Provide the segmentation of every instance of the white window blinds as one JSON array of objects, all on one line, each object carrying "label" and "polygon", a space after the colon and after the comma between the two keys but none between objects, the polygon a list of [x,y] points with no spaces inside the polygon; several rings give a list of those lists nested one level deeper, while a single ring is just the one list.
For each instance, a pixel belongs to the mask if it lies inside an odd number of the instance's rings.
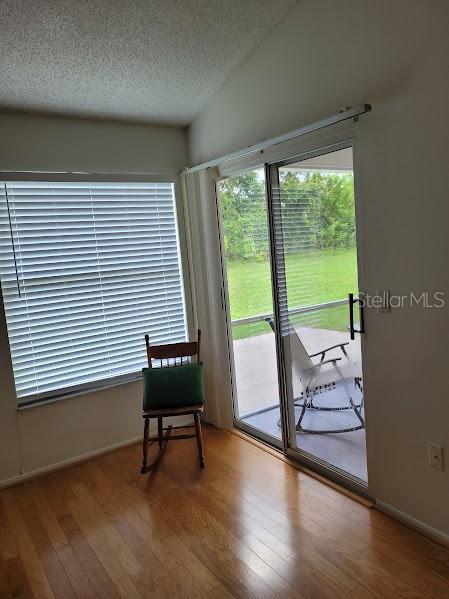
[{"label": "white window blinds", "polygon": [[58,395],[102,381],[138,372],[146,362],[144,334],[148,333],[153,343],[185,341],[186,333],[184,301],[173,183],[68,183],[10,182],[0,184],[0,204],[1,281],[17,395],[20,404]]}]

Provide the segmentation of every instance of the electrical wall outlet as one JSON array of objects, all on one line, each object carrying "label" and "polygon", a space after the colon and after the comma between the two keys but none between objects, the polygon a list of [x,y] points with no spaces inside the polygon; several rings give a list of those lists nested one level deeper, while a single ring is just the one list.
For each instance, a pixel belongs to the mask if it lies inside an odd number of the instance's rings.
[{"label": "electrical wall outlet", "polygon": [[441,445],[434,443],[428,443],[427,448],[427,462],[430,467],[442,470],[444,469],[443,456],[443,448]]}]

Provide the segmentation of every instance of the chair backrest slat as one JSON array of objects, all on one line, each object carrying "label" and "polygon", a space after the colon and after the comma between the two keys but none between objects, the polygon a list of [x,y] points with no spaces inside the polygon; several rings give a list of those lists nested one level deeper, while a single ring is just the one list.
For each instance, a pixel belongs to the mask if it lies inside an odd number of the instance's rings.
[{"label": "chair backrest slat", "polygon": [[189,342],[185,342],[152,346],[150,343],[149,335],[145,335],[148,364],[152,368],[152,359],[159,360],[161,367],[171,367],[183,364],[185,359],[185,363],[189,363],[192,356],[196,356],[198,362],[200,358],[200,350],[201,331],[199,328],[198,333],[197,341]]}]

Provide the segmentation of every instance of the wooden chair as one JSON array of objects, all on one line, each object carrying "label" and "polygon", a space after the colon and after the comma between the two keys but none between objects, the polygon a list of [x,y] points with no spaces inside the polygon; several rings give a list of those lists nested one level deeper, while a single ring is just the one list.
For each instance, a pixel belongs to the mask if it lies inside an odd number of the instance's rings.
[{"label": "wooden chair", "polygon": [[[200,415],[203,411],[204,405],[199,399],[191,405],[186,405],[182,401],[182,393],[176,393],[177,397],[165,397],[165,388],[174,395],[173,390],[176,386],[176,379],[180,380],[179,375],[183,376],[183,371],[178,368],[184,366],[184,375],[187,370],[185,366],[198,364],[198,372],[189,373],[194,376],[196,384],[194,398],[200,398],[203,392],[202,383],[202,365],[200,361],[200,351],[201,331],[198,330],[197,341],[152,346],[148,335],[145,336],[148,364],[149,369],[143,369],[144,377],[144,406],[142,415],[144,419],[143,458],[142,473],[146,473],[155,467],[161,459],[168,441],[193,438],[197,437],[200,467],[204,468],[203,446]],[[163,417],[179,416],[193,414],[194,424],[190,426],[170,426],[163,428]],[[157,375],[162,375],[163,380],[158,383],[159,399],[158,405],[152,405],[153,396],[151,378],[155,379],[162,377]],[[149,445],[157,441],[159,445],[159,452],[151,463],[147,464]],[[150,440],[149,435],[149,423],[151,418],[157,418],[158,424],[158,435]],[[172,430],[180,428],[195,428],[195,434],[184,434],[172,435]],[[153,360],[160,361],[160,367],[149,371],[153,366]],[[145,389],[145,374],[149,375],[148,389]],[[183,398],[188,400],[188,394]],[[196,356],[196,361],[191,360]],[[175,379],[175,387],[172,386]],[[184,388],[187,394],[185,383]],[[160,369],[164,369],[163,374]]]}]

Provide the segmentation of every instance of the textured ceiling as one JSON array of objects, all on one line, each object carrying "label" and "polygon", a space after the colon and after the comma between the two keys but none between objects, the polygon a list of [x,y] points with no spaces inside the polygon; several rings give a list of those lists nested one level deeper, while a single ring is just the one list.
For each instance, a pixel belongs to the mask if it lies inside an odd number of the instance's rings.
[{"label": "textured ceiling", "polygon": [[0,109],[99,118],[113,118],[184,125],[188,124],[210,98],[271,28],[279,22],[297,0],[7,0],[0,0]]}]

